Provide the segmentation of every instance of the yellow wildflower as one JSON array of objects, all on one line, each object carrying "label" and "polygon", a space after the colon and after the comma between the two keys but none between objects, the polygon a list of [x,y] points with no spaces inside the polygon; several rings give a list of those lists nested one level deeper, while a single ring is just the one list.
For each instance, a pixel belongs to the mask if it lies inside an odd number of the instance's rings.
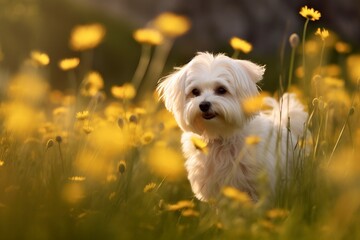
[{"label": "yellow wildflower", "polygon": [[81,51],[90,49],[94,48],[99,45],[102,41],[105,35],[106,31],[104,26],[98,23],[93,23],[95,24],[81,25],[74,27],[71,33],[70,44],[71,49],[78,51]]},{"label": "yellow wildflower", "polygon": [[76,119],[79,120],[84,120],[88,118],[89,116],[89,111],[85,110],[87,111],[82,111],[77,113],[76,115]]},{"label": "yellow wildflower", "polygon": [[169,211],[175,211],[180,210],[186,208],[194,208],[195,206],[195,204],[191,201],[185,200],[181,200],[183,201],[179,201],[175,204],[168,204],[166,208]]},{"label": "yellow wildflower", "polygon": [[258,112],[263,109],[266,105],[264,103],[264,98],[268,96],[268,93],[264,92],[260,93],[262,94],[256,96],[245,99],[242,103],[243,110],[246,115],[251,115]]},{"label": "yellow wildflower", "polygon": [[153,191],[156,187],[157,186],[156,183],[152,182],[148,184],[144,187],[143,192],[145,193]]},{"label": "yellow wildflower", "polygon": [[114,97],[117,98],[122,99],[126,99],[130,100],[134,98],[136,94],[136,90],[132,84],[126,83],[124,85],[120,86],[114,86],[111,88],[111,92]]},{"label": "yellow wildflower", "polygon": [[32,51],[31,54],[31,59],[37,63],[38,65],[45,66],[49,64],[50,63],[50,59],[48,55],[45,53],[38,51]]},{"label": "yellow wildflower", "polygon": [[335,50],[339,53],[347,53],[351,52],[351,46],[348,44],[344,42],[340,41],[338,42],[336,42],[335,45]]},{"label": "yellow wildflower", "polygon": [[303,17],[312,21],[319,20],[321,16],[321,13],[319,11],[312,9],[314,8],[308,8],[307,6],[303,6],[305,7],[302,7],[300,12],[299,12],[302,17],[303,15]]},{"label": "yellow wildflower", "polygon": [[229,187],[224,187],[222,191],[223,195],[229,198],[237,201],[241,203],[251,203],[251,199],[247,193],[240,191],[237,189],[233,187],[227,186]]},{"label": "yellow wildflower", "polygon": [[161,33],[157,30],[149,28],[143,28],[135,31],[133,35],[134,38],[137,42],[146,44],[155,45],[160,45],[163,41],[163,37]]},{"label": "yellow wildflower", "polygon": [[199,212],[192,209],[186,209],[182,211],[181,214],[182,216],[187,217],[198,217],[200,215]]},{"label": "yellow wildflower", "polygon": [[74,177],[69,177],[70,182],[71,181],[75,181],[79,182],[87,180],[86,179],[86,178],[82,176],[72,176]]},{"label": "yellow wildflower", "polygon": [[197,149],[205,153],[206,154],[208,153],[207,144],[207,143],[203,141],[200,137],[194,136],[192,136],[191,139],[192,142],[196,149]]},{"label": "yellow wildflower", "polygon": [[83,81],[82,86],[81,93],[85,96],[95,96],[99,91],[101,89],[104,87],[104,81],[102,77],[99,73],[95,71],[92,71],[87,74],[86,75]]},{"label": "yellow wildflower", "polygon": [[0,160],[0,166],[3,166],[4,165],[4,161]]},{"label": "yellow wildflower", "polygon": [[58,116],[63,115],[67,113],[68,113],[68,111],[69,109],[65,107],[57,107],[59,108],[55,108],[52,113],[54,116]]},{"label": "yellow wildflower", "polygon": [[357,84],[360,79],[360,54],[355,54],[351,55],[347,58],[346,63],[348,74],[351,81],[355,84]]},{"label": "yellow wildflower", "polygon": [[150,131],[148,131],[144,133],[141,137],[141,139],[140,139],[142,144],[145,145],[150,143],[154,138],[154,133]]},{"label": "yellow wildflower", "polygon": [[237,37],[234,37],[230,39],[230,44],[234,50],[241,51],[245,53],[248,53],[252,51],[252,45],[250,43],[245,40],[241,39]]},{"label": "yellow wildflower", "polygon": [[80,59],[78,58],[66,58],[68,59],[64,59],[58,62],[60,63],[58,65],[60,68],[61,69],[65,71],[70,70],[75,68],[79,65],[80,61]]},{"label": "yellow wildflower", "polygon": [[247,137],[246,136],[245,143],[248,145],[256,145],[261,142],[261,138],[259,136],[251,135]]},{"label": "yellow wildflower", "polygon": [[171,37],[176,37],[184,34],[190,29],[191,25],[191,24],[188,18],[184,16],[179,15],[169,12],[165,12],[156,17],[154,21],[154,26],[161,32],[165,35]]},{"label": "yellow wildflower", "polygon": [[323,28],[322,30],[319,28],[318,28],[315,34],[316,35],[318,35],[323,41],[327,38],[329,37],[329,31]]},{"label": "yellow wildflower", "polygon": [[157,142],[151,149],[147,155],[147,161],[152,171],[157,175],[161,177],[166,177],[168,180],[173,181],[177,180],[182,179],[185,173],[183,162],[183,158],[180,152],[169,147],[165,143],[161,142]]},{"label": "yellow wildflower", "polygon": [[345,84],[343,80],[341,79],[336,78],[332,77],[325,77],[324,79],[324,83],[325,83],[327,87],[341,88],[344,87]]},{"label": "yellow wildflower", "polygon": [[287,210],[283,209],[276,208],[274,209],[269,210],[266,214],[268,218],[272,219],[276,219],[283,218],[287,217],[289,213]]},{"label": "yellow wildflower", "polygon": [[83,131],[87,134],[89,134],[94,131],[94,128],[88,125],[84,125],[86,126],[83,126]]}]

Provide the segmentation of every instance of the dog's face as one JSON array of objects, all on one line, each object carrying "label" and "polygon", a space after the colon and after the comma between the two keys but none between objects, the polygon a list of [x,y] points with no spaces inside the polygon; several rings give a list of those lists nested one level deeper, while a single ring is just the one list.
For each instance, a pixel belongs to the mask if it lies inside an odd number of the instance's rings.
[{"label": "dog's face", "polygon": [[241,103],[243,99],[257,95],[258,91],[256,83],[261,80],[265,69],[249,61],[239,60],[232,59],[224,55],[219,55],[215,56],[208,53],[200,53],[187,64],[163,80],[159,85],[157,89],[161,98],[164,100],[166,108],[173,113],[177,122],[183,131],[190,131],[203,136],[208,139],[223,138],[230,136],[235,131],[243,126],[246,118],[243,112]]}]

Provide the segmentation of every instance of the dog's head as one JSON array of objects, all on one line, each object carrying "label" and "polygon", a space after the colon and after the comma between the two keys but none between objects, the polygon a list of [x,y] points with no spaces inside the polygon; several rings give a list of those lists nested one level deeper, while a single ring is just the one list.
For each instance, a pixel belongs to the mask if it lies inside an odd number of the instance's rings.
[{"label": "dog's head", "polygon": [[190,131],[203,136],[208,139],[230,136],[233,132],[242,127],[246,120],[246,116],[243,112],[241,103],[243,99],[249,98],[258,94],[258,89],[256,83],[262,79],[265,68],[245,60],[236,60],[221,54],[217,55],[213,55],[208,53],[198,53],[190,62],[162,80],[158,86],[157,90],[167,109],[172,112],[178,124],[183,131]]}]

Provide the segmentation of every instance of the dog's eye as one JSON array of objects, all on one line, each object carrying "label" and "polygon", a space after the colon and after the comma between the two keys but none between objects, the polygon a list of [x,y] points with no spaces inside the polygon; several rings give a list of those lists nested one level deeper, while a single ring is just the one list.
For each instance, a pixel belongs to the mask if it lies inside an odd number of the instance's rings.
[{"label": "dog's eye", "polygon": [[200,90],[196,88],[195,88],[192,90],[192,94],[195,96],[199,96],[200,94]]},{"label": "dog's eye", "polygon": [[223,87],[218,87],[215,91],[215,93],[219,95],[223,95],[223,94],[227,93],[227,90]]}]

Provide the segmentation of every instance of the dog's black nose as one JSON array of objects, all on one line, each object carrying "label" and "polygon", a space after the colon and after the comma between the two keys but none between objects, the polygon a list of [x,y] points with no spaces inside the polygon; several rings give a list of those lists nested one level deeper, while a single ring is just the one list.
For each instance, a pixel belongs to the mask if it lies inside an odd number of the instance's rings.
[{"label": "dog's black nose", "polygon": [[204,101],[200,103],[199,106],[199,107],[202,112],[206,112],[210,109],[211,105],[211,103],[207,101]]}]

